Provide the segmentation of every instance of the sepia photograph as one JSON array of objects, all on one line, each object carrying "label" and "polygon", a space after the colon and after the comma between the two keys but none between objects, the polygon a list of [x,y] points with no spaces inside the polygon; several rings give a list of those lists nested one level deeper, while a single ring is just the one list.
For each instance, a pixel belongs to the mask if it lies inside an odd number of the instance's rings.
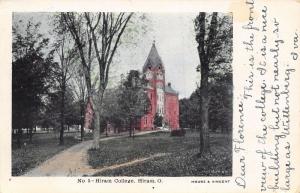
[{"label": "sepia photograph", "polygon": [[140,176],[181,177],[232,176],[233,81],[232,66],[233,42],[233,13],[205,12],[161,12],[157,13],[147,12],[12,12],[12,68],[11,89],[12,95],[11,128],[11,175],[26,177],[58,176],[62,177],[107,176],[125,176],[136,177]]}]

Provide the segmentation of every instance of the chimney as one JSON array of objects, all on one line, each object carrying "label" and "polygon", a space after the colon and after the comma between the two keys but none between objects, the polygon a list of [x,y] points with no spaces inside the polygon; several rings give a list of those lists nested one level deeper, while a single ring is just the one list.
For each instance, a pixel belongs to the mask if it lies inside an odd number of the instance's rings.
[{"label": "chimney", "polygon": [[171,83],[169,81],[167,85],[170,87],[171,87]]}]

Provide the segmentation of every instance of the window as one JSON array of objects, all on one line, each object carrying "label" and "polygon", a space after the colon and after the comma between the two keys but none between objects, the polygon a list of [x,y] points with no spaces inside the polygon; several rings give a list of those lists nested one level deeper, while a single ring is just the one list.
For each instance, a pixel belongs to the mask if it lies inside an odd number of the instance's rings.
[{"label": "window", "polygon": [[163,87],[161,82],[158,82],[156,85],[156,87],[162,89],[162,87]]},{"label": "window", "polygon": [[146,112],[150,112],[152,108],[151,107],[153,106],[150,105],[148,109],[146,105],[144,107],[144,111]]},{"label": "window", "polygon": [[146,79],[151,79],[152,77],[152,72],[151,71],[147,71],[146,74]]},{"label": "window", "polygon": [[160,72],[158,72],[157,75],[157,79],[162,80],[163,80],[163,74]]}]

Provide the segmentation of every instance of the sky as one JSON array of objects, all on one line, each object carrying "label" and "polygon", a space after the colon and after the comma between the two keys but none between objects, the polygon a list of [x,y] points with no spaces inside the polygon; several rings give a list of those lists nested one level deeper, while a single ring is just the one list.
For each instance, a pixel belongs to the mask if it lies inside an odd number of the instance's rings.
[{"label": "sky", "polygon": [[[166,83],[171,82],[173,88],[179,92],[179,98],[189,97],[192,92],[196,89],[196,83],[199,79],[199,75],[196,71],[196,67],[199,63],[199,59],[197,51],[197,44],[195,40],[194,27],[193,19],[196,17],[197,13],[146,13],[147,21],[142,24],[141,23],[137,23],[137,25],[146,25],[146,32],[138,35],[138,36],[132,45],[124,45],[119,47],[117,56],[112,65],[111,72],[114,82],[118,82],[120,75],[125,73],[132,69],[139,70],[141,71],[152,45],[154,40],[156,47],[165,67]],[[16,13],[13,18],[13,22],[17,21],[21,19],[25,22],[28,20],[32,20],[35,22],[41,22],[41,33],[48,34],[50,29],[49,26],[49,13]],[[135,20],[135,22],[139,22],[139,20]]]}]

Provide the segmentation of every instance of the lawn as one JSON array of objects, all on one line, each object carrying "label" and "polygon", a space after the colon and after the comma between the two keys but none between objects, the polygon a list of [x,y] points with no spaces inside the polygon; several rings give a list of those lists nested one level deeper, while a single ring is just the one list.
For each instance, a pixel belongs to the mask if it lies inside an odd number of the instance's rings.
[{"label": "lawn", "polygon": [[169,133],[160,132],[136,137],[134,139],[130,138],[113,139],[111,140],[101,142],[101,148],[97,150],[89,149],[89,164],[94,168],[101,168],[107,166],[129,162],[137,159],[149,157],[158,153],[166,153],[166,156],[156,157],[131,165],[108,170],[95,174],[95,176],[232,176],[232,162],[231,135],[225,134],[211,134],[211,152],[212,153],[200,158],[198,157],[199,149],[199,133],[195,132],[187,132],[186,136],[182,137],[171,137]]},{"label": "lawn", "polygon": [[17,149],[15,146],[15,143],[13,143],[12,152],[12,176],[19,176],[24,174],[31,169],[32,169],[61,151],[72,146],[73,145],[79,143],[80,141],[69,135],[70,136],[65,137],[64,143],[63,147],[58,145],[58,136],[52,133],[48,133],[46,134],[36,134],[33,136],[33,140],[31,144],[24,140],[23,143],[26,142],[26,146],[23,145],[21,149]]}]

